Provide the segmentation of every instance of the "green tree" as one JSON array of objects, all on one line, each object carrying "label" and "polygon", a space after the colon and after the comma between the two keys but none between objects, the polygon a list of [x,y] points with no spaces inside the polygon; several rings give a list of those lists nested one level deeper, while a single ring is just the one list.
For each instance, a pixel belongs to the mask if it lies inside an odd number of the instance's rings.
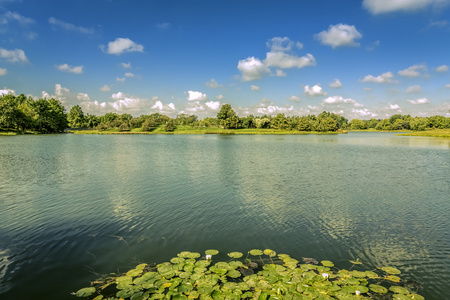
[{"label": "green tree", "polygon": [[85,117],[81,107],[78,105],[74,105],[70,110],[67,116],[68,124],[69,128],[80,128],[85,127]]},{"label": "green tree", "polygon": [[311,121],[308,117],[304,116],[300,117],[297,128],[300,131],[311,131]]},{"label": "green tree", "polygon": [[332,131],[336,131],[338,127],[337,128],[337,123],[335,119],[334,120],[331,116],[325,117],[320,117],[320,114],[319,116],[315,122],[314,124],[314,128],[316,131],[323,132]]},{"label": "green tree", "polygon": [[171,119],[166,123],[164,128],[166,132],[173,132],[175,129],[175,123],[174,119]]},{"label": "green tree", "polygon": [[278,113],[275,118],[272,119],[271,123],[272,128],[280,130],[283,130],[287,128],[288,126],[286,118],[284,114],[282,113]]},{"label": "green tree", "polygon": [[429,120],[427,118],[419,117],[414,117],[410,122],[410,127],[412,130],[419,131],[423,131],[427,128],[429,124]]},{"label": "green tree", "polygon": [[36,130],[42,133],[54,133],[63,132],[68,125],[67,118],[64,107],[59,100],[52,99],[40,99],[33,102],[33,105],[37,115],[36,124]]},{"label": "green tree", "polygon": [[351,129],[355,130],[359,130],[366,129],[366,123],[364,121],[357,119],[353,119],[347,124],[349,125]]},{"label": "green tree", "polygon": [[229,128],[237,128],[239,123],[239,119],[236,115],[230,104],[223,104],[221,108],[217,115],[217,119],[219,120],[219,124],[224,128],[228,129]]}]

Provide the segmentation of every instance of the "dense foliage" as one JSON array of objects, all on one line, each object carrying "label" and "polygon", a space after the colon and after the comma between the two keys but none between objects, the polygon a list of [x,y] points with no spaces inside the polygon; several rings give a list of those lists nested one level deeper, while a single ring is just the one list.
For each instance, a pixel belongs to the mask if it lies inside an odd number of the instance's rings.
[{"label": "dense foliage", "polygon": [[355,266],[361,264],[360,260],[352,261],[350,270],[339,269],[330,261],[324,260],[319,263],[315,258],[304,258],[302,263],[286,254],[277,255],[275,251],[268,249],[264,250],[254,249],[249,251],[246,258],[242,260],[243,254],[239,252],[227,253],[230,260],[213,263],[212,257],[220,252],[212,249],[206,251],[203,259],[200,253],[184,251],[167,262],[152,266],[141,264],[124,274],[113,274],[96,280],[91,287],[83,288],[74,293],[75,296],[98,300],[103,299],[129,299],[133,300],[158,299],[175,299],[179,300],[196,299],[204,300],[217,299],[223,300],[254,299],[342,299],[410,299],[420,300],[425,298],[417,294],[418,284],[404,281],[398,275],[402,273],[394,267],[382,267],[371,271],[351,270]]},{"label": "dense foliage", "polygon": [[441,129],[450,128],[450,118],[442,116],[422,117],[414,117],[397,114],[385,119],[376,119],[364,120],[354,119],[349,122],[345,117],[334,113],[324,111],[318,115],[296,116],[290,116],[280,113],[274,116],[256,116],[250,115],[240,118],[229,104],[223,104],[215,119],[210,117],[199,120],[196,115],[178,114],[174,119],[159,113],[134,117],[126,113],[120,115],[112,112],[99,116],[84,113],[79,105],[73,106],[67,115],[60,101],[53,99],[43,99],[35,100],[22,96],[4,95],[0,97],[0,131],[34,131],[42,133],[54,133],[63,132],[66,128],[77,129],[95,129],[101,131],[116,131],[120,132],[135,131],[151,132],[157,129],[161,132],[173,132],[179,127],[238,129],[270,129],[282,131],[331,132],[347,129],[354,130],[374,129],[379,130],[408,130],[421,131],[431,128],[437,128]]}]

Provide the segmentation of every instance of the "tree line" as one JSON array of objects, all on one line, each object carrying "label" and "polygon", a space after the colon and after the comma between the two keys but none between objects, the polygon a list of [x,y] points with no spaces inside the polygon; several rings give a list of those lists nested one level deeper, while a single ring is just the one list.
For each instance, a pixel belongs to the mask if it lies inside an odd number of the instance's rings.
[{"label": "tree line", "polygon": [[349,122],[345,117],[334,113],[324,111],[318,115],[296,116],[290,116],[280,113],[274,116],[268,115],[239,117],[229,104],[223,104],[216,117],[208,117],[200,120],[197,115],[179,114],[174,118],[158,113],[136,117],[126,113],[120,114],[110,112],[100,116],[84,113],[79,105],[73,106],[67,114],[61,101],[52,98],[35,100],[22,94],[17,97],[13,95],[4,95],[0,97],[0,130],[6,131],[10,130],[19,131],[34,131],[42,133],[55,133],[64,132],[67,128],[78,129],[95,129],[101,131],[111,130],[122,131],[129,131],[138,128],[143,131],[149,132],[162,127],[164,131],[169,132],[174,131],[177,126],[210,127],[219,127],[227,129],[265,129],[330,132],[348,129],[355,130],[375,129],[380,130],[425,130],[429,128],[450,128],[450,118],[442,116],[422,117],[414,117],[397,114],[385,119],[373,119],[367,120],[353,119]]}]

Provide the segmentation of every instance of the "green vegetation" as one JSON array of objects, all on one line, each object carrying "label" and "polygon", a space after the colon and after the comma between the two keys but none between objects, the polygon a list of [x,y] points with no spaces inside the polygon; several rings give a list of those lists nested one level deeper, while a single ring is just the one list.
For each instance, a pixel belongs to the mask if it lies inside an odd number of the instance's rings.
[{"label": "green vegetation", "polygon": [[399,134],[397,135],[408,136],[416,136],[435,137],[439,137],[450,138],[450,129],[428,129],[424,131],[420,131],[405,133]]},{"label": "green vegetation", "polygon": [[[349,122],[346,118],[337,114],[324,111],[318,115],[298,116],[287,116],[281,113],[274,116],[256,116],[250,115],[240,118],[229,104],[223,104],[215,119],[210,117],[199,120],[196,115],[180,114],[173,118],[157,113],[135,117],[125,113],[120,115],[112,112],[99,116],[84,113],[79,105],[73,106],[67,115],[60,101],[53,99],[43,99],[35,100],[24,96],[2,95],[0,99],[0,135],[13,135],[19,133],[60,133],[66,130],[77,133],[89,134],[150,133],[198,134],[320,134],[341,133],[348,130],[393,131],[411,130],[416,131],[423,131],[425,136],[436,136],[435,133],[426,132],[431,129],[450,129],[450,118],[441,116],[433,116],[428,118],[397,114],[385,119],[376,119],[364,120],[354,119]],[[448,137],[444,130],[437,135]]]},{"label": "green vegetation", "polygon": [[326,260],[319,262],[312,258],[304,258],[302,263],[286,254],[278,254],[270,249],[261,250],[257,249],[250,250],[245,259],[240,251],[228,253],[229,260],[213,262],[212,257],[220,253],[216,249],[205,250],[205,255],[202,259],[200,253],[183,251],[169,261],[152,266],[141,264],[124,274],[111,274],[93,282],[90,287],[83,288],[72,294],[78,297],[98,300],[103,299],[129,299],[133,300],[158,299],[262,299],[391,299],[412,299],[419,300],[424,298],[417,293],[417,287],[404,281],[398,276],[402,271],[392,267],[384,267],[369,271],[351,270],[362,263],[358,260],[350,261],[351,267],[347,270],[336,268],[333,262]]}]

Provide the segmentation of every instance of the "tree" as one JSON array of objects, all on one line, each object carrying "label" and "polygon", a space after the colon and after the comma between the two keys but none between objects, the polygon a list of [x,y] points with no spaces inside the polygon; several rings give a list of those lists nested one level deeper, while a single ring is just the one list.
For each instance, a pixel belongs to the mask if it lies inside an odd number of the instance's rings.
[{"label": "tree", "polygon": [[237,128],[237,127],[239,123],[239,119],[236,115],[230,104],[223,104],[221,108],[217,115],[217,119],[219,120],[219,124],[224,128],[228,129],[229,128]]},{"label": "tree", "polygon": [[40,99],[33,102],[33,105],[37,115],[36,124],[36,130],[42,133],[52,133],[63,132],[68,125],[67,118],[64,107],[59,100],[52,99]]},{"label": "tree", "polygon": [[300,131],[311,131],[311,122],[309,118],[304,116],[302,117],[300,117],[297,128]]},{"label": "tree", "polygon": [[366,129],[366,123],[364,123],[364,121],[358,119],[354,119],[349,122],[350,129],[357,130]]},{"label": "tree", "polygon": [[429,124],[429,120],[427,118],[419,117],[414,117],[410,122],[410,127],[412,130],[419,131],[423,131],[427,128]]},{"label": "tree", "polygon": [[320,132],[335,131],[337,130],[337,125],[336,120],[329,116],[330,117],[318,117],[314,124],[314,126],[315,130]]},{"label": "tree", "polygon": [[285,115],[282,113],[278,113],[275,118],[272,119],[272,128],[280,130],[286,129],[288,125],[287,122]]},{"label": "tree", "polygon": [[175,121],[172,119],[171,119],[166,123],[164,128],[166,132],[171,132],[175,130]]},{"label": "tree", "polygon": [[85,126],[85,120],[84,115],[82,109],[79,105],[74,105],[70,110],[67,116],[68,124],[70,128],[81,128]]}]

